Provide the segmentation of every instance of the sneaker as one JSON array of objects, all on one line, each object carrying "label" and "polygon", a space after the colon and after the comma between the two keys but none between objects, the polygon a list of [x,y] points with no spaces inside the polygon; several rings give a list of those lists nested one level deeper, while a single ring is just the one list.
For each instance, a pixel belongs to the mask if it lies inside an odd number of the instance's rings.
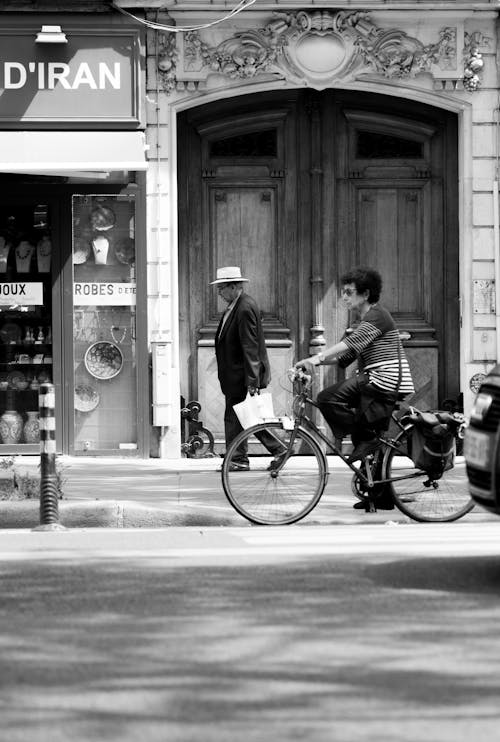
[{"label": "sneaker", "polygon": [[[249,463],[245,462],[231,462],[228,467],[228,471],[232,472],[239,471],[250,471]],[[221,473],[222,469],[222,466],[219,466],[216,471]]]},{"label": "sneaker", "polygon": [[382,444],[379,438],[374,438],[366,441],[361,441],[353,450],[348,459],[349,463],[359,460],[364,458],[370,454],[375,452]]},{"label": "sneaker", "polygon": [[243,471],[249,471],[250,469],[249,463],[241,462],[233,462],[229,464],[228,469],[230,472]]}]

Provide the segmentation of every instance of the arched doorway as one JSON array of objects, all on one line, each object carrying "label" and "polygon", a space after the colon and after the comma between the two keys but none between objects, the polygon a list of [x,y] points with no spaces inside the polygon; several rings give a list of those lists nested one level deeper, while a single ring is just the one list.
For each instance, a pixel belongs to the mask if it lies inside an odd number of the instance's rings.
[{"label": "arched doorway", "polygon": [[[208,285],[219,265],[240,265],[263,312],[273,372],[273,392],[278,412],[285,412],[289,396],[284,376],[294,359],[338,338],[350,321],[338,299],[338,276],[352,264],[372,264],[384,277],[383,301],[409,336],[405,344],[418,390],[414,402],[425,407],[439,407],[445,399],[459,400],[459,324],[457,178],[457,122],[454,114],[412,101],[348,90],[295,90],[259,94],[223,100],[178,115],[179,279],[182,395],[202,402],[204,422],[217,432],[222,429],[222,398],[218,385],[213,347],[213,340],[220,310],[215,292]],[[334,382],[338,370],[330,368],[321,383]]]}]

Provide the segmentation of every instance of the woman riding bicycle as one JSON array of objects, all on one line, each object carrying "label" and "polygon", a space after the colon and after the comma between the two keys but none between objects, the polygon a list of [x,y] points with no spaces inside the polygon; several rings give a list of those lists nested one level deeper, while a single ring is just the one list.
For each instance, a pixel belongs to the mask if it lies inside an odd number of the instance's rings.
[{"label": "woman riding bicycle", "polygon": [[[356,267],[341,277],[343,299],[349,309],[358,312],[361,321],[354,330],[347,331],[341,341],[313,356],[298,361],[294,366],[308,370],[312,366],[335,363],[344,369],[358,358],[358,370],[356,374],[322,390],[315,401],[336,439],[350,433],[354,448],[349,461],[358,460],[375,451],[380,446],[379,433],[389,427],[391,414],[398,397],[402,398],[415,391],[407,359],[402,346],[398,330],[390,313],[378,303],[382,287],[381,275],[372,268]],[[377,507],[384,507],[381,500]],[[360,503],[353,507],[365,507]]]}]

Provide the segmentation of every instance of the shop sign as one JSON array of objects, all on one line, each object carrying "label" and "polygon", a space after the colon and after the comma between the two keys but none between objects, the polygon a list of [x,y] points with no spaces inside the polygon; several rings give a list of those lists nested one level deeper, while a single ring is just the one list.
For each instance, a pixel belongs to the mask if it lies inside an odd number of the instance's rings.
[{"label": "shop sign", "polygon": [[4,29],[0,30],[0,126],[19,122],[24,124],[32,122],[39,126],[52,125],[57,121],[68,123],[98,122],[100,126],[105,126],[106,122],[138,125],[140,117],[139,93],[140,63],[139,31],[90,31],[63,26],[67,39],[67,44],[35,44],[36,31],[16,33]]},{"label": "shop sign", "polygon": [[75,282],[73,292],[73,302],[75,306],[132,306],[136,304],[136,284],[123,282],[118,283],[110,282]]},{"label": "shop sign", "polygon": [[43,305],[43,282],[6,282],[0,284],[0,305]]}]

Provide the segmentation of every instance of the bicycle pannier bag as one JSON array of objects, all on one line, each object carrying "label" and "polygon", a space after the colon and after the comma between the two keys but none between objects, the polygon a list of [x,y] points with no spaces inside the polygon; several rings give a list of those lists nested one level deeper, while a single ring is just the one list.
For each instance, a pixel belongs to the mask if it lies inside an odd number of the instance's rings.
[{"label": "bicycle pannier bag", "polygon": [[422,470],[435,477],[439,477],[446,471],[453,468],[456,450],[455,436],[443,425],[437,425],[433,427],[424,427],[416,424],[412,429],[411,436],[410,455],[415,467]]}]

